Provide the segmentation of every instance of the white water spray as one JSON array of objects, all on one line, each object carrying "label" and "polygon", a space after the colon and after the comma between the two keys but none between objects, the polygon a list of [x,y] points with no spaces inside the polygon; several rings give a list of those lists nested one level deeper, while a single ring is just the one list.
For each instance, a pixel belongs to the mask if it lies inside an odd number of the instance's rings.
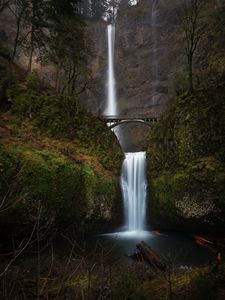
[{"label": "white water spray", "polygon": [[104,114],[109,116],[112,115],[117,115],[116,95],[114,69],[114,55],[115,35],[115,26],[113,25],[108,25],[107,28],[108,48],[108,88],[107,105],[106,109],[104,113]]},{"label": "white water spray", "polygon": [[125,153],[125,158],[122,169],[121,183],[122,187],[124,204],[125,214],[125,224],[127,232],[138,231],[144,231],[146,224],[146,192],[147,188],[146,171],[146,152],[137,152],[135,153]]}]

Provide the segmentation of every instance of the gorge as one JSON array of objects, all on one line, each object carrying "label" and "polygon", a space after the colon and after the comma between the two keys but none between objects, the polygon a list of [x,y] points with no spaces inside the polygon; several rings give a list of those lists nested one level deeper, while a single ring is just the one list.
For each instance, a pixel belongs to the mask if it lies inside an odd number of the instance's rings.
[{"label": "gorge", "polygon": [[[114,0],[62,1],[36,0],[4,1],[0,2],[0,234],[0,299],[5,300],[50,299],[59,300],[150,300],[155,299],[224,300],[225,258],[225,87],[225,5],[225,1],[181,0]],[[138,247],[141,243],[146,248],[152,259],[148,260]],[[196,44],[190,48],[190,31]],[[155,261],[162,261],[161,269]]]},{"label": "gorge", "polygon": [[[164,235],[157,236],[154,231],[150,230],[151,219],[149,217],[147,222],[147,218],[149,207],[152,207],[150,196],[147,203],[147,179],[146,156],[146,152],[125,152],[125,157],[122,168],[120,181],[123,197],[123,212],[124,217],[123,226],[116,232],[109,234],[103,234],[101,239],[112,240],[116,240],[120,247],[130,242],[130,245],[134,246],[134,241],[138,242],[140,238],[146,241],[162,255],[166,255],[163,248],[165,248],[174,256],[176,252],[176,258],[185,263],[187,260],[187,254],[185,250],[193,247],[195,253],[194,257],[188,258],[191,260],[197,257],[199,262],[210,259],[210,254],[199,249],[192,243],[188,236],[177,236],[170,233],[166,235],[169,241],[163,243]],[[114,55],[116,55],[115,48],[115,37],[116,25],[107,25],[108,57],[107,96],[107,104],[104,114],[107,112],[108,117],[113,116],[120,117],[116,109],[119,101],[115,95],[117,94],[116,87],[116,79],[114,73]],[[160,50],[156,46],[157,33],[155,28],[156,24],[156,2],[153,0],[151,10],[151,17],[152,39],[153,47],[152,54],[153,62],[152,66],[153,80],[151,84],[153,91],[158,83],[158,63],[156,59],[156,53]],[[121,129],[123,122],[116,129],[112,129],[120,142],[124,140],[124,133]],[[159,107],[155,104],[155,99],[153,94],[152,99],[153,104],[152,109],[157,117]],[[179,248],[183,254],[177,254],[176,243],[180,243]],[[127,251],[133,251],[129,244],[126,247]],[[107,124],[111,127],[112,123]],[[154,127],[148,130],[154,130]],[[150,190],[149,194],[152,194]]]}]

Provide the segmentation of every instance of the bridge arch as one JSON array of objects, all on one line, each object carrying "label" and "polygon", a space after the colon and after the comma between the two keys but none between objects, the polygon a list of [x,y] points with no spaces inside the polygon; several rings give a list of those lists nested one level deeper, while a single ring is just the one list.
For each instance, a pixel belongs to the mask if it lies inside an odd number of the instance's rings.
[{"label": "bridge arch", "polygon": [[158,120],[158,116],[141,117],[137,117],[119,116],[106,116],[104,117],[103,118],[104,122],[106,122],[110,129],[112,129],[120,125],[128,123],[140,123],[149,126],[149,127],[154,125]]},{"label": "bridge arch", "polygon": [[109,126],[110,129],[112,129],[123,124],[132,123],[139,123],[149,126],[149,127],[152,126],[152,123],[148,122],[143,121],[145,120],[139,119],[135,119],[133,120],[123,120],[116,122]]}]

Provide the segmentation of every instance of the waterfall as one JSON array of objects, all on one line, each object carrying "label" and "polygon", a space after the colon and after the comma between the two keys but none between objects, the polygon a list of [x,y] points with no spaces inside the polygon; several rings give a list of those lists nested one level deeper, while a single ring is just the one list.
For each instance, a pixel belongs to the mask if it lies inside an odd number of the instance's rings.
[{"label": "waterfall", "polygon": [[146,152],[137,152],[135,153],[125,153],[125,159],[123,163],[121,179],[121,184],[122,188],[124,205],[125,215],[125,224],[127,231],[140,231],[145,229],[146,221],[146,190],[147,185],[146,174]]},{"label": "waterfall", "polygon": [[[125,226],[127,231],[123,234],[132,234],[138,231],[144,231],[146,223],[146,189],[147,185],[146,174],[146,152],[137,152],[135,153],[125,153],[125,159],[122,167],[121,184],[123,195],[125,218]],[[104,111],[105,115],[118,115],[116,93],[115,79],[114,74],[114,55],[115,33],[115,25],[108,25],[107,28],[108,50],[108,85],[107,83],[108,91],[107,104],[105,112]],[[120,141],[119,130],[114,131]]]},{"label": "waterfall", "polygon": [[108,51],[108,88],[107,105],[106,109],[104,113],[106,115],[116,115],[117,113],[116,97],[115,86],[114,66],[114,54],[115,34],[115,26],[113,25],[108,25],[107,28]]}]

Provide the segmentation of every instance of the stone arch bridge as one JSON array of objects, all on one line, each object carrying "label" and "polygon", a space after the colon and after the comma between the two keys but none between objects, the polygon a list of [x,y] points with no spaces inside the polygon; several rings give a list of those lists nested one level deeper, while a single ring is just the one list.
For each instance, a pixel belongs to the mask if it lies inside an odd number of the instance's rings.
[{"label": "stone arch bridge", "polygon": [[110,129],[114,128],[122,124],[129,123],[141,123],[151,127],[157,123],[159,118],[158,117],[158,116],[143,117],[139,117],[121,116],[103,116],[102,118],[104,122],[108,125]]}]

